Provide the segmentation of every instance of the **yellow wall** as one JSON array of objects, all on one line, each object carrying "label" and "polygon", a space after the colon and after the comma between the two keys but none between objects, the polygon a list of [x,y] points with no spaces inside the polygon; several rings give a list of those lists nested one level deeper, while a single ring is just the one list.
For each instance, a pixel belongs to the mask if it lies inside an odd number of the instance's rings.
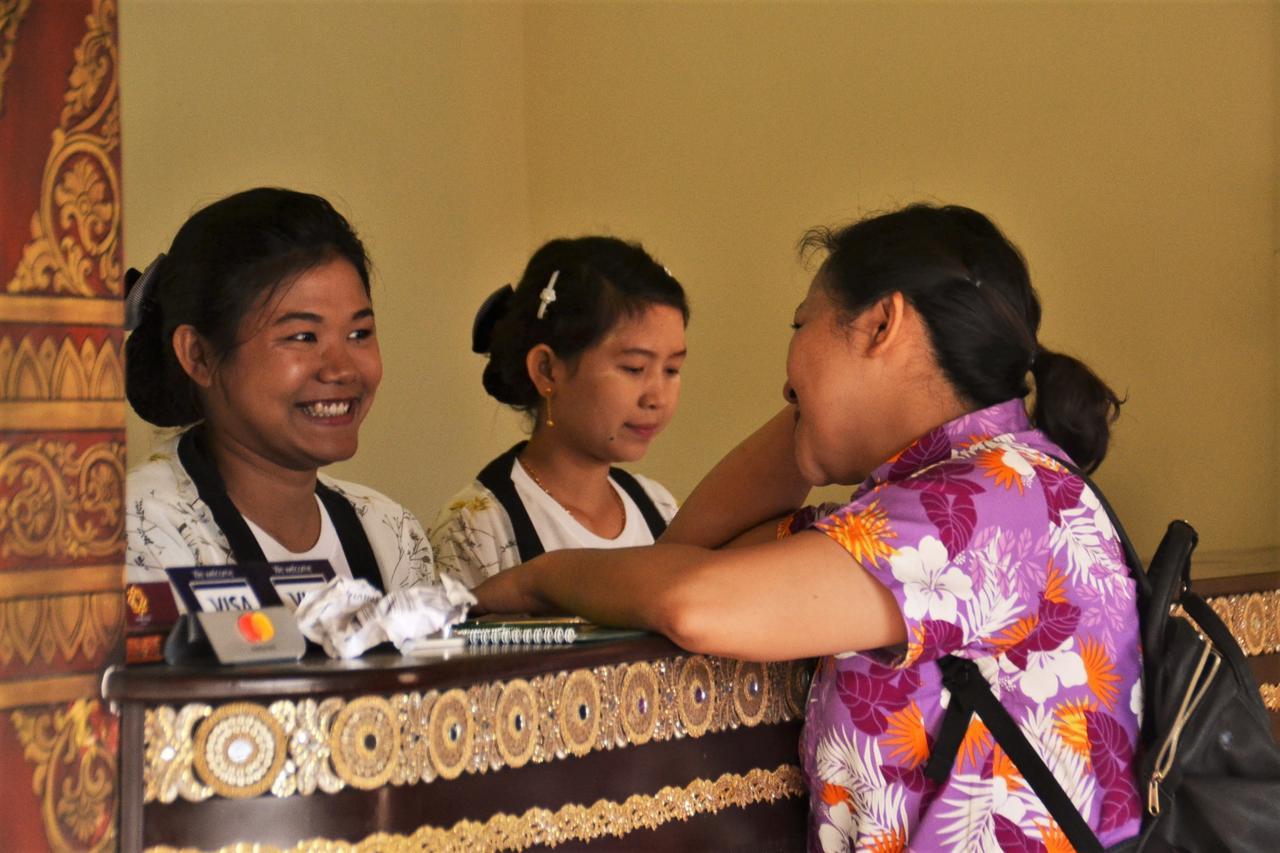
[{"label": "yellow wall", "polygon": [[475,306],[493,287],[518,275],[529,252],[551,235],[602,230],[641,240],[685,282],[694,304],[682,411],[641,468],[684,495],[721,451],[778,404],[790,312],[807,281],[792,249],[803,229],[921,198],[970,204],[992,214],[1025,251],[1045,304],[1044,343],[1082,355],[1130,398],[1100,478],[1145,552],[1175,515],[1196,523],[1207,551],[1280,545],[1280,303],[1276,288],[1280,17],[1274,4],[421,4],[236,4],[124,0],[121,16],[127,257],[137,266],[159,251],[194,204],[258,182],[283,183],[335,196],[367,238],[383,283],[376,295],[387,376],[358,457],[337,471],[388,491],[429,521],[440,502],[518,435],[517,420],[483,395],[467,336]]}]

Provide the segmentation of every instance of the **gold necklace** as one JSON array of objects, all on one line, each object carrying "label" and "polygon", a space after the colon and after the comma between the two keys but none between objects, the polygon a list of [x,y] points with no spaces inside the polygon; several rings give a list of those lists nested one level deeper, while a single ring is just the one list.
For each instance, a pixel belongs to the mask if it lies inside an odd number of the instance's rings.
[{"label": "gold necklace", "polygon": [[[517,456],[517,461],[538,487],[570,516],[573,520],[581,522],[569,507],[562,502],[547,488],[529,465],[522,459]],[[621,497],[613,486],[609,481],[609,489],[614,498],[622,518],[622,530],[626,525],[626,509]]]}]

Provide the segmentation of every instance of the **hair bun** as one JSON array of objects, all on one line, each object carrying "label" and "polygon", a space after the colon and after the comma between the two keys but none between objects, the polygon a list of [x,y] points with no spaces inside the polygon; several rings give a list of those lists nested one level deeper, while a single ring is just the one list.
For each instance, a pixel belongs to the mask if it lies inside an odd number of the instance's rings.
[{"label": "hair bun", "polygon": [[474,353],[487,354],[491,349],[494,328],[505,313],[514,295],[514,288],[509,284],[505,284],[487,297],[480,307],[474,319],[472,331],[472,349]]}]

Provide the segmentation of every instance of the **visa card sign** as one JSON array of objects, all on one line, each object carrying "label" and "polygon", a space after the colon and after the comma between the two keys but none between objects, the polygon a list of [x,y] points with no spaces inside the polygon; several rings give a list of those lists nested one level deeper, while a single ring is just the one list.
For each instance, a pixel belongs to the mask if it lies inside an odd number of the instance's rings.
[{"label": "visa card sign", "polygon": [[258,610],[267,607],[283,605],[292,613],[307,593],[325,586],[335,575],[327,560],[278,563],[251,563],[169,568],[165,570],[179,598],[189,613]]}]

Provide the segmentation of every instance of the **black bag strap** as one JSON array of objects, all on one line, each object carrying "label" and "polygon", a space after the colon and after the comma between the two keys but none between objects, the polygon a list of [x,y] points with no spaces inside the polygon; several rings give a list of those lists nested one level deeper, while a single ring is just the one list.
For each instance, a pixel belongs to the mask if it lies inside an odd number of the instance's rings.
[{"label": "black bag strap", "polygon": [[545,553],[544,548],[527,511],[517,493],[510,473],[516,459],[528,442],[520,442],[486,465],[477,476],[477,480],[493,493],[505,510],[512,524],[521,563]]},{"label": "black bag strap", "polygon": [[636,478],[628,472],[620,468],[610,467],[609,475],[637,505],[655,541],[666,531],[667,523],[650,497]]},{"label": "black bag strap", "polygon": [[[226,537],[232,553],[238,562],[267,562],[265,555],[243,516],[227,494],[224,482],[214,463],[205,452],[200,442],[197,427],[186,432],[179,441],[178,452],[180,462],[192,480],[202,501],[208,506],[215,522]],[[317,479],[316,493],[333,523],[353,577],[366,580],[381,592],[385,592],[380,572],[366,533],[349,501]]]},{"label": "black bag strap", "polygon": [[1012,717],[992,693],[989,685],[974,661],[947,655],[938,661],[943,683],[951,693],[941,732],[924,770],[925,776],[939,783],[949,778],[962,737],[972,713],[976,713],[1037,795],[1077,851],[1083,853],[1103,850],[1099,840],[1038,754],[1025,737]]},{"label": "black bag strap", "polygon": [[[976,713],[1043,803],[1077,851],[1102,851],[1100,842],[1006,709],[1001,705],[975,663],[971,660],[949,655],[938,660],[944,686],[951,692],[951,699],[924,773],[935,782],[944,782],[949,776],[972,714]],[[1082,481],[1092,491],[1107,514],[1121,543],[1129,573],[1136,583],[1140,600],[1144,600],[1151,592],[1150,582],[1134,547],[1117,515],[1103,493],[1077,465],[1056,455],[1049,456]]]}]

